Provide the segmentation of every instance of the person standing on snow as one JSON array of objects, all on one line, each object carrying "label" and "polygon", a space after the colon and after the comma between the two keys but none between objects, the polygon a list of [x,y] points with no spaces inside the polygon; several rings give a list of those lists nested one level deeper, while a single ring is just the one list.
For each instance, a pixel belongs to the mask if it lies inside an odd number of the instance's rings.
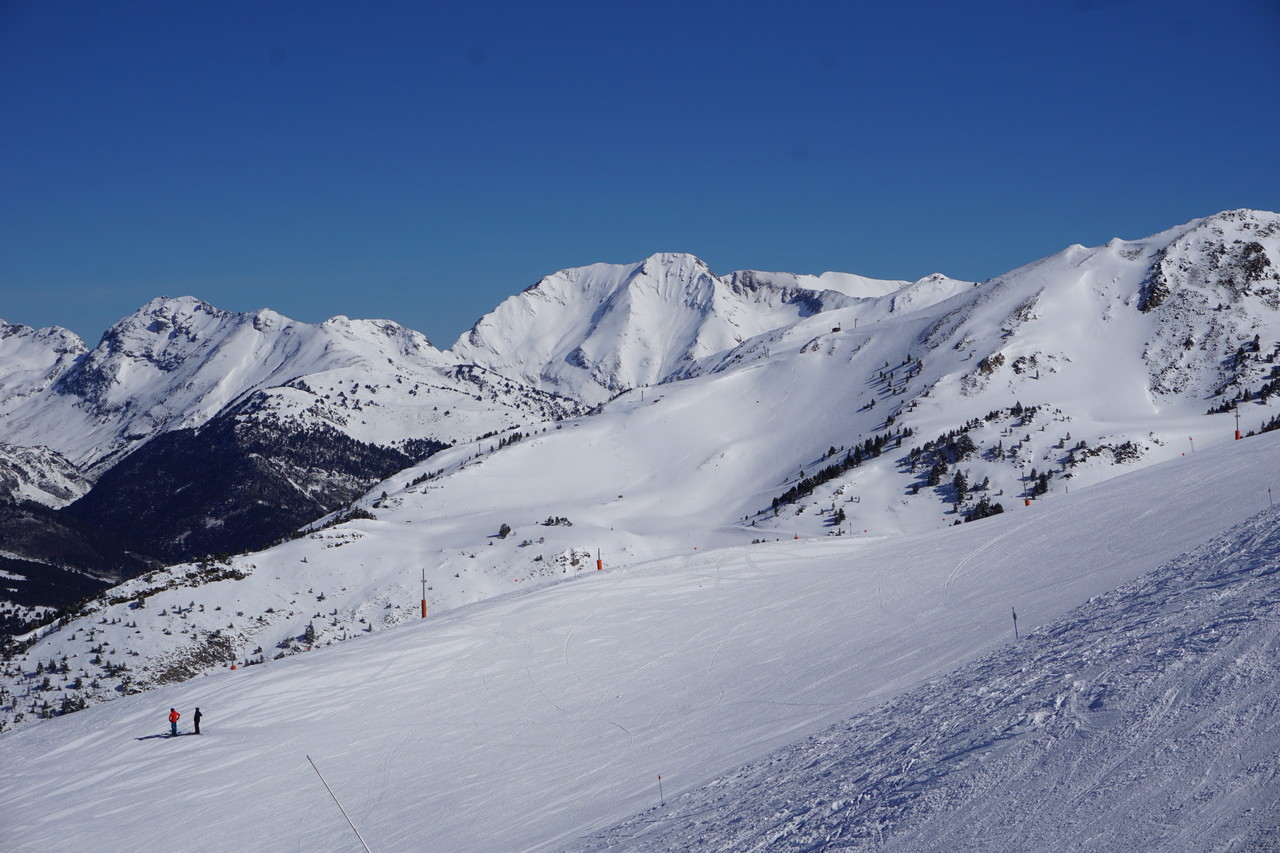
[{"label": "person standing on snow", "polygon": [[194,734],[199,735],[200,733],[200,723],[202,716],[199,707],[196,707],[193,718],[194,728]]},{"label": "person standing on snow", "polygon": [[173,708],[170,709],[169,720],[171,724],[171,736],[176,736],[178,733],[177,723],[181,715]]}]

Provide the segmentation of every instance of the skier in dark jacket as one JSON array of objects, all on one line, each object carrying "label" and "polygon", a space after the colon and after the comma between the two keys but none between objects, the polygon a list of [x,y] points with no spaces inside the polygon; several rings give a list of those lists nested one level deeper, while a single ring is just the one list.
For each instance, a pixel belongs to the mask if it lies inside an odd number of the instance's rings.
[{"label": "skier in dark jacket", "polygon": [[175,737],[178,733],[177,724],[181,714],[171,707],[169,718],[171,725],[171,735]]},{"label": "skier in dark jacket", "polygon": [[199,735],[200,733],[200,723],[202,716],[200,709],[196,706],[193,718],[194,728],[194,734]]}]

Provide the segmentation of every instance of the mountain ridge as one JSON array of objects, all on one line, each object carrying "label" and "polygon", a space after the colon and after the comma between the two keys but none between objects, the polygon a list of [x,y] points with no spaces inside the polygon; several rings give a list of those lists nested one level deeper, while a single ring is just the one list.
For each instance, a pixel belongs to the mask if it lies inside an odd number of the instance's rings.
[{"label": "mountain ridge", "polygon": [[[1138,240],[1072,247],[984,282],[962,282],[935,275],[913,282],[877,282],[852,276],[737,273],[722,279],[691,255],[659,254],[637,264],[583,267],[549,276],[477,323],[478,337],[464,354],[437,350],[424,337],[390,322],[336,319],[303,325],[266,310],[236,316],[190,298],[154,301],[122,322],[78,376],[107,375],[93,384],[110,411],[79,411],[116,450],[107,458],[76,430],[82,456],[98,457],[100,490],[79,499],[97,523],[149,517],[147,548],[183,561],[253,548],[335,522],[356,509],[439,530],[411,559],[482,579],[440,602],[458,607],[507,583],[544,579],[605,543],[632,561],[702,542],[704,547],[776,536],[911,532],[972,519],[1048,493],[1073,490],[1142,466],[1230,438],[1238,411],[1246,433],[1270,424],[1280,349],[1280,317],[1274,307],[1280,216],[1231,210]],[[164,504],[148,465],[166,463],[172,487],[192,496],[208,485],[197,460],[215,460],[226,471],[251,462],[249,449],[296,443],[292,463],[251,467],[253,483],[230,483],[181,513]],[[254,541],[206,538],[232,516],[250,520],[263,494],[271,507],[294,507]],[[306,458],[349,458],[366,444],[403,461],[404,470],[310,467]],[[69,380],[42,410],[39,395],[22,397],[19,430],[87,401],[65,393]],[[27,360],[0,388],[58,385],[47,356]],[[126,382],[179,389],[194,410],[162,397],[128,398]],[[380,537],[361,534],[345,546],[379,563]],[[178,455],[153,442],[186,422]],[[176,353],[196,351],[217,357],[189,366]],[[520,376],[502,372],[514,353],[525,354]],[[525,547],[490,536],[505,525]],[[536,498],[500,496],[522,482]],[[337,435],[348,448],[335,455],[321,446]],[[710,522],[697,500],[711,500],[719,514]],[[830,284],[823,291],[795,288],[800,281]],[[540,524],[572,517],[574,528]],[[0,438],[16,419],[0,419]]]}]

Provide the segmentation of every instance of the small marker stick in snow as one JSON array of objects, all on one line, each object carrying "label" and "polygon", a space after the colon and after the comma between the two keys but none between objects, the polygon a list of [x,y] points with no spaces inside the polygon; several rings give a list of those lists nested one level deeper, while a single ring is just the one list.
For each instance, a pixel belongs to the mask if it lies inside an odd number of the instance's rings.
[{"label": "small marker stick in snow", "polygon": [[660,792],[660,806],[665,806],[665,798],[662,791],[662,782],[660,774],[658,780]]},{"label": "small marker stick in snow", "polygon": [[1020,639],[1018,630],[1016,609],[1011,607],[1012,618],[1013,620],[1013,625],[1015,633],[1015,640]]}]

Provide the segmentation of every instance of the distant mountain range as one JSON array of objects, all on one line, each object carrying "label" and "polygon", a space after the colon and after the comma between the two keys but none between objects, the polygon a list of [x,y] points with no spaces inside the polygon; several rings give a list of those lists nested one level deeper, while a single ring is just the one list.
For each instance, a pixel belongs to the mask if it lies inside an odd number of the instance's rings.
[{"label": "distant mountain range", "polygon": [[[632,265],[599,264],[557,272],[502,303],[446,351],[395,322],[337,317],[312,326],[266,310],[235,315],[191,297],[155,299],[109,329],[91,351],[69,331],[0,324],[0,497],[6,628],[15,635],[97,590],[170,563],[143,584],[183,584],[195,566],[324,563],[336,540],[357,563],[364,602],[332,617],[337,633],[372,624],[367,603],[410,600],[418,566],[472,581],[433,588],[435,604],[448,608],[484,597],[507,584],[581,569],[601,547],[626,560],[760,537],[910,531],[977,518],[1045,493],[1081,487],[1234,435],[1274,425],[1280,367],[1280,215],[1240,209],[1197,220],[1143,239],[1067,250],[981,283],[933,275],[915,282],[743,271],[720,277],[691,254],[658,254]],[[261,646],[254,629],[243,627],[236,654]],[[299,613],[288,629],[299,635],[312,615]]]}]

